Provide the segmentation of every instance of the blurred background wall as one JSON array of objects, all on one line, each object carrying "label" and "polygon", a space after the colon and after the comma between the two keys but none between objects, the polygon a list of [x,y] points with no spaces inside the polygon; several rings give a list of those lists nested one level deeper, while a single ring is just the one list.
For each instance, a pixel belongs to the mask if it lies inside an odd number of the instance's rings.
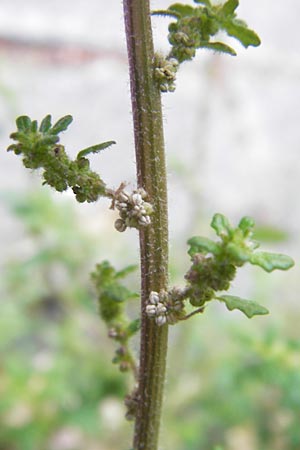
[{"label": "blurred background wall", "polygon": [[[39,120],[50,112],[55,119],[71,113],[75,121],[62,138],[70,155],[75,155],[78,150],[98,142],[114,139],[118,144],[92,159],[92,164],[108,184],[116,187],[124,180],[134,186],[135,170],[127,62],[121,2],[53,0],[45,2],[34,0],[2,0],[0,7],[0,138],[2,151],[0,155],[0,261],[5,272],[12,261],[20,266],[34,257],[40,246],[47,245],[43,239],[43,226],[49,243],[61,248],[75,229],[73,243],[63,251],[77,254],[78,267],[70,268],[63,279],[61,265],[64,258],[60,253],[53,260],[47,256],[45,265],[54,263],[50,283],[67,289],[76,269],[82,274],[83,282],[88,284],[88,274],[95,261],[107,258],[120,265],[135,262],[138,254],[135,230],[121,236],[112,229],[114,215],[104,200],[95,205],[76,205],[70,193],[47,195],[37,175],[24,170],[18,157],[5,152],[17,116],[26,114]],[[245,214],[256,219],[265,248],[289,254],[297,261],[299,254],[300,205],[298,199],[300,185],[299,132],[300,98],[299,1],[243,0],[238,11],[240,16],[261,36],[262,46],[246,50],[234,42],[238,55],[234,58],[200,51],[194,63],[185,63],[179,72],[176,92],[163,97],[169,183],[171,276],[176,283],[187,268],[186,238],[194,234],[210,234],[209,223],[214,212],[222,212],[235,222]],[[224,334],[230,334],[227,361],[238,359],[231,347],[236,341],[237,326],[264,340],[264,329],[272,329],[283,353],[292,352],[292,367],[299,361],[298,353],[284,347],[299,344],[298,319],[299,268],[297,264],[292,271],[264,277],[251,267],[238,277],[233,289],[240,294],[260,299],[272,311],[269,317],[249,323],[237,313],[229,315],[216,305],[205,317],[200,332],[196,324],[171,333],[170,365],[176,373],[176,347],[183,342],[191,351],[189,364],[199,357],[194,343],[207,339],[217,355],[225,345]],[[252,429],[251,419],[247,417],[240,428],[232,422],[228,424],[228,435],[215,425],[216,439],[202,446],[212,450],[217,443],[230,450],[241,447],[245,450],[273,449],[292,450],[300,447],[300,436],[288,438],[299,404],[291,392],[291,400],[282,413],[280,400],[274,410],[283,430],[280,438],[261,442]],[[166,407],[170,436],[164,440],[164,448],[176,448],[176,424],[180,418],[182,399],[195,397],[200,388],[187,368],[182,384],[170,374],[170,388],[178,390],[178,405],[171,394]],[[32,438],[26,448],[3,432],[1,450],[68,449],[82,449],[82,444],[52,444],[60,435],[57,425],[46,444]],[[154,17],[153,22],[156,49],[167,51],[167,19]],[[200,449],[200,436],[184,422],[178,449]],[[3,304],[13,297],[24,297],[25,292],[16,293],[16,281],[7,286],[7,277],[2,280]],[[109,424],[103,436],[110,436],[110,413],[116,406],[116,419],[119,407],[112,403],[107,410],[100,409],[101,420]],[[89,443],[91,449],[121,448],[112,440],[105,437],[102,444]],[[52,218],[71,208],[70,217],[52,221],[45,210],[53,204]],[[92,247],[77,248],[80,232],[93,241]],[[97,317],[93,323],[97,339],[106,339]],[[16,322],[18,306],[10,318],[15,327],[14,344],[20,324]],[[30,277],[45,275],[25,272],[18,283],[28,283]],[[152,9],[168,7],[166,0],[152,1]],[[42,288],[27,295],[35,299],[46,294]],[[226,371],[221,359],[210,362],[213,373],[216,363]],[[220,335],[210,329],[217,318]],[[211,350],[200,343],[203,358]],[[284,363],[275,361],[272,374]],[[32,221],[38,228],[38,240],[32,229]],[[30,376],[29,370],[22,385],[24,390]],[[178,418],[169,419],[178,406]],[[227,384],[224,388],[234,390],[235,383]],[[8,400],[5,414],[13,409]],[[257,357],[256,340],[251,351]],[[89,287],[82,301],[88,302]],[[34,220],[46,214],[37,226]],[[28,214],[26,204],[35,205]],[[264,370],[262,383],[268,382]],[[262,381],[256,372],[258,387]],[[220,421],[229,415],[225,410]],[[193,390],[186,394],[187,384]],[[273,343],[268,351],[273,354]],[[79,317],[85,314],[79,309]]]}]

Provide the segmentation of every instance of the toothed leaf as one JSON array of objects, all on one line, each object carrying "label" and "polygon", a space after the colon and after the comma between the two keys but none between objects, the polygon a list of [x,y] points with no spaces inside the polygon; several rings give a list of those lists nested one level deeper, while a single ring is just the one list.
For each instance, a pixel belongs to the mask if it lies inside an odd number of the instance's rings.
[{"label": "toothed leaf", "polygon": [[214,215],[211,223],[211,227],[215,230],[217,235],[221,237],[228,236],[233,232],[232,225],[231,227],[229,220],[223,215],[218,213]]},{"label": "toothed leaf", "polygon": [[173,17],[177,19],[180,19],[180,14],[174,11],[172,12],[168,10],[156,10],[151,12],[152,15],[162,16]]},{"label": "toothed leaf", "polygon": [[257,252],[252,254],[249,260],[251,264],[261,266],[265,271],[270,272],[274,270],[287,270],[295,265],[293,259],[286,255],[266,252]]},{"label": "toothed leaf", "polygon": [[184,5],[179,3],[177,3],[170,6],[169,6],[168,10],[177,14],[181,17],[184,17],[193,15],[195,10],[192,6],[188,5]]},{"label": "toothed leaf", "polygon": [[42,133],[46,133],[51,127],[51,115],[47,115],[42,121],[40,125],[39,130]]},{"label": "toothed leaf", "polygon": [[231,20],[226,20],[222,23],[222,27],[227,31],[228,35],[236,38],[246,48],[249,46],[259,46],[261,42],[257,34],[252,30],[248,28],[246,24],[242,21],[237,19]]},{"label": "toothed leaf", "polygon": [[256,315],[265,315],[269,313],[268,309],[261,305],[253,301],[240,298],[240,297],[228,295],[223,295],[217,298],[224,302],[228,310],[232,311],[233,310],[237,309],[244,313],[249,319]]},{"label": "toothed leaf", "polygon": [[77,156],[77,159],[79,159],[88,155],[92,153],[97,153],[103,150],[116,143],[115,141],[109,141],[89,147],[80,151]]},{"label": "toothed leaf", "polygon": [[32,121],[30,127],[30,131],[34,133],[37,131],[38,127],[38,125],[37,120],[33,120],[35,121]]},{"label": "toothed leaf", "polygon": [[31,124],[31,119],[27,116],[21,116],[16,119],[16,123],[18,130],[19,131],[21,132],[25,131],[25,132],[30,130]]},{"label": "toothed leaf", "polygon": [[49,131],[50,134],[57,134],[63,131],[65,131],[73,120],[73,117],[70,115],[66,115],[57,121]]},{"label": "toothed leaf", "polygon": [[217,52],[229,54],[233,56],[236,56],[236,53],[234,49],[227,45],[220,42],[213,42],[207,43],[209,42],[205,43],[201,43],[200,48],[205,48],[211,50],[213,50]]},{"label": "toothed leaf", "polygon": [[222,7],[222,13],[226,16],[233,15],[233,14],[235,10],[239,5],[239,0],[228,0]]},{"label": "toothed leaf", "polygon": [[219,254],[221,249],[220,249],[219,245],[210,239],[204,237],[197,236],[190,238],[187,243],[191,246],[191,247],[188,252],[189,255],[192,256],[197,253],[204,253],[202,252],[212,253],[215,255]]},{"label": "toothed leaf", "polygon": [[244,235],[247,236],[253,229],[255,225],[255,221],[250,217],[246,216],[240,220],[238,227],[239,228],[242,230]]}]

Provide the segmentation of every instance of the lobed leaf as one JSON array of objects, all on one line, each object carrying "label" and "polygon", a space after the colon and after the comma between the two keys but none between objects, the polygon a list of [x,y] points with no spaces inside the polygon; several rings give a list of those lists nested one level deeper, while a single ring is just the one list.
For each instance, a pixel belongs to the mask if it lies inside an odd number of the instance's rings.
[{"label": "lobed leaf", "polygon": [[188,253],[191,257],[192,256],[197,253],[207,252],[216,255],[220,254],[221,249],[219,245],[210,239],[203,237],[197,236],[190,238],[187,243],[191,246],[191,247]]},{"label": "lobed leaf", "polygon": [[236,53],[234,49],[227,45],[223,43],[219,42],[207,42],[205,43],[200,43],[202,44],[198,47],[200,48],[204,48],[218,52],[229,54],[233,56],[236,56]]},{"label": "lobed leaf", "polygon": [[174,12],[172,12],[168,10],[156,10],[151,12],[151,15],[165,16],[172,17],[179,19],[181,17],[179,13],[172,11]]},{"label": "lobed leaf", "polygon": [[286,255],[266,252],[257,252],[252,254],[249,261],[251,264],[260,266],[263,269],[268,272],[278,269],[279,270],[287,270],[294,266],[294,262],[292,258]]},{"label": "lobed leaf", "polygon": [[246,262],[250,261],[251,253],[251,251],[242,246],[232,242],[228,243],[228,244],[226,248],[227,249],[227,253],[234,259],[235,263],[239,263],[243,264]]},{"label": "lobed leaf", "polygon": [[28,116],[24,115],[25,116],[21,116],[16,119],[16,123],[18,131],[23,132],[29,131],[31,126],[31,120]]},{"label": "lobed leaf", "polygon": [[46,133],[50,129],[52,124],[51,123],[52,118],[50,114],[49,114],[42,120],[40,125],[39,130],[42,133]]},{"label": "lobed leaf", "polygon": [[38,129],[38,124],[37,120],[35,120],[31,122],[30,130],[31,132],[36,133]]},{"label": "lobed leaf", "polygon": [[170,6],[169,6],[168,10],[172,12],[175,12],[180,18],[183,17],[190,16],[194,15],[195,10],[192,6],[188,5],[184,5],[179,3],[177,3]]},{"label": "lobed leaf", "polygon": [[240,221],[238,225],[238,228],[240,228],[245,236],[247,236],[253,229],[255,225],[255,220],[248,216],[244,216]]},{"label": "lobed leaf", "polygon": [[216,213],[213,217],[211,224],[211,227],[215,230],[217,235],[221,237],[228,236],[232,233],[233,230],[228,219],[223,215],[218,213]]},{"label": "lobed leaf", "polygon": [[49,131],[50,134],[57,134],[63,131],[65,131],[73,120],[73,117],[70,115],[66,115],[57,121]]},{"label": "lobed leaf", "polygon": [[228,295],[223,295],[217,298],[218,300],[223,301],[226,305],[227,309],[231,311],[237,309],[244,313],[249,319],[256,315],[265,315],[270,312],[263,306],[253,301],[240,298],[240,297]]},{"label": "lobed leaf", "polygon": [[249,29],[245,23],[236,19],[231,20],[224,20],[222,23],[222,27],[227,31],[228,35],[233,37],[240,41],[241,44],[246,48],[249,46],[259,46],[261,42],[258,36],[253,30]]},{"label": "lobed leaf", "polygon": [[221,10],[222,12],[225,16],[233,15],[235,10],[239,5],[239,0],[229,0],[224,4],[223,5]]},{"label": "lobed leaf", "polygon": [[80,151],[77,155],[77,160],[88,155],[92,153],[94,154],[99,152],[102,150],[103,150],[116,143],[115,141],[108,141],[106,142],[92,146],[91,146]]}]

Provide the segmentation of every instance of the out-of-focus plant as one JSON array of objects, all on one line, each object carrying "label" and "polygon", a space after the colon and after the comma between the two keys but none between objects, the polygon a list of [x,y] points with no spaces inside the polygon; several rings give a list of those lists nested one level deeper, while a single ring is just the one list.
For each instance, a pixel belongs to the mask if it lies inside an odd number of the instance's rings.
[{"label": "out-of-focus plant", "polygon": [[109,448],[113,445],[102,404],[107,398],[107,409],[126,394],[125,378],[106,363],[106,350],[109,344],[99,329],[95,306],[91,300],[91,290],[87,281],[89,258],[95,257],[95,238],[80,229],[78,219],[67,201],[62,204],[54,202],[52,197],[44,190],[26,195],[6,195],[8,205],[25,226],[26,254],[6,263],[1,281],[0,350],[0,448],[4,450],[56,450],[65,448],[63,442],[71,439],[75,450],[94,448],[99,439]]},{"label": "out-of-focus plant", "polygon": [[[174,372],[170,375],[168,387],[166,423],[170,432],[165,442],[168,448],[196,450],[200,448],[206,450],[217,448],[224,450],[236,449],[238,444],[241,448],[272,450],[277,447],[286,450],[297,450],[300,445],[300,436],[298,422],[300,403],[298,387],[300,381],[299,364],[300,335],[296,325],[299,319],[290,312],[285,315],[291,325],[294,333],[290,333],[281,323],[269,323],[254,334],[249,327],[245,327],[239,322],[228,323],[220,316],[218,320],[218,328],[211,330],[207,318],[201,331],[194,322],[177,339],[177,343],[171,351],[171,366]],[[180,352],[185,355],[183,364],[178,362],[178,353],[176,349],[180,345]]]},{"label": "out-of-focus plant", "polygon": [[[217,300],[225,304],[229,310],[238,309],[248,317],[266,314],[268,309],[253,301],[221,293],[229,289],[238,268],[247,263],[259,266],[267,272],[277,269],[286,270],[293,266],[293,260],[286,255],[257,251],[259,245],[253,238],[254,220],[244,216],[235,228],[223,214],[214,214],[211,224],[218,237],[217,242],[204,237],[194,236],[188,241],[191,266],[186,273],[184,287],[169,287],[167,191],[167,186],[161,100],[161,93],[175,90],[176,75],[181,64],[193,58],[199,48],[232,55],[236,54],[232,47],[216,38],[220,30],[239,41],[245,47],[258,46],[261,40],[236,13],[240,0],[230,0],[215,4],[209,0],[194,0],[195,6],[178,3],[153,13],[171,18],[168,37],[171,48],[166,56],[155,53],[153,47],[149,0],[124,0],[124,17],[128,52],[137,168],[137,187],[130,192],[125,189],[126,185],[122,179],[117,189],[107,186],[103,176],[91,170],[89,157],[116,143],[111,140],[79,150],[74,161],[68,156],[64,146],[60,142],[60,134],[65,131],[73,120],[72,115],[66,115],[53,124],[51,115],[46,115],[40,124],[26,115],[18,117],[16,121],[17,130],[10,135],[14,142],[7,149],[22,157],[25,168],[40,170],[43,182],[61,193],[71,187],[78,202],[94,202],[102,197],[110,200],[110,208],[118,211],[115,227],[120,233],[132,227],[138,230],[140,242],[141,282],[141,316],[129,321],[124,307],[128,300],[136,297],[136,293],[124,285],[124,278],[131,271],[131,267],[118,271],[107,261],[98,265],[92,276],[97,289],[100,315],[108,327],[110,336],[118,345],[114,361],[123,372],[130,371],[134,374],[135,385],[131,393],[126,396],[127,418],[136,421],[133,443],[134,450],[157,450],[158,442],[168,342],[168,325],[174,325],[204,311],[212,300]],[[128,343],[130,338],[138,332],[141,325],[141,337],[139,365],[135,362]],[[195,309],[187,311],[186,307]]]}]

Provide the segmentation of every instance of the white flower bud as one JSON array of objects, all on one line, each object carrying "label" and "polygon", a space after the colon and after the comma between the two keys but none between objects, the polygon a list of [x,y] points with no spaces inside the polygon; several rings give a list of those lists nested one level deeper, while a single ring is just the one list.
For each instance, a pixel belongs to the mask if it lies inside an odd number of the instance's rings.
[{"label": "white flower bud", "polygon": [[157,325],[160,326],[164,325],[167,321],[167,319],[165,315],[161,315],[157,317],[156,318],[155,320]]},{"label": "white flower bud", "polygon": [[149,303],[153,305],[157,305],[158,304],[160,300],[159,295],[156,291],[152,291],[149,296]]},{"label": "white flower bud", "polygon": [[146,312],[147,316],[152,317],[156,316],[156,306],[151,304],[152,305],[147,305],[146,308]]},{"label": "white flower bud", "polygon": [[139,219],[139,224],[142,226],[146,226],[150,224],[151,222],[151,220],[149,216],[141,216]]},{"label": "white flower bud", "polygon": [[167,312],[167,309],[163,303],[158,303],[156,307],[156,311],[157,315],[159,315],[163,314]]},{"label": "white flower bud", "polygon": [[141,204],[143,201],[142,196],[138,193],[134,193],[133,195],[132,193],[131,199],[134,205],[141,205]]}]

